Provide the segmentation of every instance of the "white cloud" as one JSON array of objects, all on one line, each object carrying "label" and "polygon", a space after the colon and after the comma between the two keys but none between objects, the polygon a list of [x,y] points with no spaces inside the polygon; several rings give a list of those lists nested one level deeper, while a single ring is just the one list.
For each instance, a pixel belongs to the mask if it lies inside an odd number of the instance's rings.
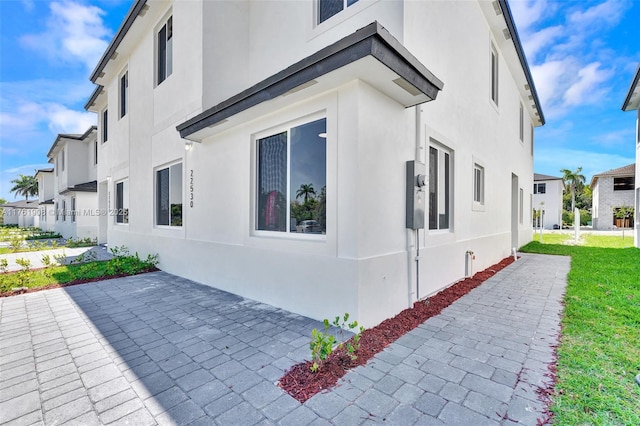
[{"label": "white cloud", "polygon": [[83,133],[92,125],[96,125],[96,117],[93,113],[77,111],[69,109],[62,105],[58,104],[53,104],[48,106],[47,111],[49,129],[55,133]]},{"label": "white cloud", "polygon": [[0,127],[4,133],[13,135],[25,132],[30,132],[36,129],[43,122],[52,133],[84,133],[90,126],[95,124],[96,118],[95,113],[73,110],[61,104],[57,103],[35,104],[37,103],[23,103],[16,108],[15,112],[0,112]]},{"label": "white cloud", "polygon": [[20,40],[23,44],[39,52],[48,55],[51,60],[56,62],[65,61],[80,61],[89,69],[93,69],[107,46],[111,32],[104,25],[102,17],[106,12],[95,6],[89,6],[67,0],[60,2],[51,2],[50,7],[51,14],[47,21],[47,29],[44,33],[24,35]]},{"label": "white cloud", "polygon": [[612,74],[612,71],[600,69],[601,63],[595,62],[585,66],[578,71],[577,77],[564,93],[563,99],[565,106],[585,105],[583,104],[600,102],[604,93],[608,92],[608,88],[604,87],[602,83],[606,82]]},{"label": "white cloud", "polygon": [[569,23],[581,27],[591,27],[592,29],[595,27],[600,27],[604,25],[613,26],[619,22],[629,5],[625,0],[608,0],[604,2],[591,7],[583,11],[576,11],[570,14],[568,18]]},{"label": "white cloud", "polygon": [[564,28],[561,26],[551,26],[553,27],[548,27],[536,32],[531,33],[527,35],[523,42],[523,47],[526,53],[529,58],[535,58],[538,53],[549,46],[564,35]]},{"label": "white cloud", "polygon": [[594,174],[635,163],[635,157],[626,157],[618,154],[614,154],[553,147],[543,147],[539,149],[536,146],[535,157],[535,164],[534,168],[536,173],[540,173],[552,175],[560,175],[559,170],[565,168],[573,170],[581,166],[588,183]]},{"label": "white cloud", "polygon": [[518,24],[518,31],[525,31],[535,23],[539,21],[545,12],[549,7],[547,0],[518,0],[516,1],[510,1],[509,6],[514,18]]}]

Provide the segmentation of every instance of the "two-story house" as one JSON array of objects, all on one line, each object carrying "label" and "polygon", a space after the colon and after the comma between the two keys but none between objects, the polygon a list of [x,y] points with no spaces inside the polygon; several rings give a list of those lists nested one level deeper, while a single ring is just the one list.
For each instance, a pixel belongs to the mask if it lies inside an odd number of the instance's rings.
[{"label": "two-story house", "polygon": [[99,207],[116,213],[99,217],[98,240],[144,253],[158,253],[162,270],[318,319],[347,312],[369,327],[465,276],[497,262],[532,238],[533,132],[545,120],[507,1],[418,2],[401,0],[297,1],[136,1],[90,77],[97,87],[85,108],[98,114],[99,163],[97,172]]},{"label": "two-story house", "polygon": [[634,203],[634,196],[636,164],[629,165],[596,174],[592,178],[590,185],[592,192],[592,211],[593,229],[600,230],[607,230],[624,227],[625,228],[631,227],[633,222],[630,221],[626,222],[621,219],[616,217],[616,210],[625,207],[633,207]]},{"label": "two-story house", "polygon": [[46,231],[55,231],[56,222],[55,219],[55,182],[54,169],[51,168],[37,170],[35,175],[38,185],[38,199],[40,208],[39,215],[39,228]]},{"label": "two-story house", "polygon": [[541,221],[535,223],[534,226],[539,227],[541,222],[544,229],[557,229],[562,227],[563,194],[565,187],[562,177],[557,177],[535,173],[534,175],[533,198],[533,209],[544,212],[542,214]]},{"label": "two-story house", "polygon": [[98,204],[96,175],[98,155],[97,142],[97,126],[92,126],[83,134],[59,134],[47,154],[50,163],[54,164],[54,209],[55,231],[59,233],[65,238],[97,238],[97,231],[99,212],[97,208]]},{"label": "two-story house", "polygon": [[[635,176],[640,176],[640,66],[639,64],[622,106],[622,111],[636,111],[636,124],[635,139],[636,153]],[[640,183],[637,179],[634,186],[635,200],[634,241],[636,247],[640,247],[640,221],[638,212],[640,212]]]}]

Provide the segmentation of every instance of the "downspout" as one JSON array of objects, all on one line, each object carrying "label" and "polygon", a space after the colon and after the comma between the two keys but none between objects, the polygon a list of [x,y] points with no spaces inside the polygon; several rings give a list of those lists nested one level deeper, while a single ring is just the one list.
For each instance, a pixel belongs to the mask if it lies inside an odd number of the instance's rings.
[{"label": "downspout", "polygon": [[[416,137],[415,144],[415,158],[414,158],[416,162],[422,162],[422,152],[423,147],[421,146],[422,142],[421,137],[422,120],[421,119],[421,109],[420,105],[415,105],[415,133]],[[415,239],[416,243],[416,256],[415,260],[416,266],[416,299],[420,301],[420,281],[419,276],[420,264],[419,229],[415,229],[416,237]]]}]

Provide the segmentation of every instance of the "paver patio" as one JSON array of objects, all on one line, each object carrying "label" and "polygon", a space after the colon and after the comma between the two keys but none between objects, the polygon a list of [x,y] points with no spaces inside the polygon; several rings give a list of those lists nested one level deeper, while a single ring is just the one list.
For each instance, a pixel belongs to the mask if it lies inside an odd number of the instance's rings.
[{"label": "paver patio", "polygon": [[546,406],[537,399],[536,388],[544,384],[559,330],[559,318],[570,258],[524,254],[521,260],[509,266],[436,316],[396,341],[366,364],[348,373],[335,388],[301,404],[274,385],[287,368],[309,357],[308,345],[312,328],[322,326],[319,322],[161,272],[10,297],[0,300],[0,424],[84,424],[217,424],[224,425],[278,424],[282,425],[383,423],[404,425],[415,424],[536,424]]}]

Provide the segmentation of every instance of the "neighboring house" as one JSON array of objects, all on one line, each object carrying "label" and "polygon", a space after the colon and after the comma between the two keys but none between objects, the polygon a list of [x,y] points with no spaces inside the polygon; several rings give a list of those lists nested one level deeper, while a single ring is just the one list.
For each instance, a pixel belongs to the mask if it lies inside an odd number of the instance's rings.
[{"label": "neighboring house", "polygon": [[636,164],[631,164],[626,166],[601,173],[595,174],[592,178],[590,185],[592,192],[592,209],[593,229],[600,230],[614,229],[618,227],[624,226],[615,216],[615,210],[621,207],[633,207],[634,203],[634,196]]},{"label": "neighboring house", "polygon": [[39,211],[39,228],[46,231],[55,231],[56,224],[55,217],[54,201],[56,193],[55,190],[55,182],[54,169],[52,168],[37,170],[35,177],[38,183]]},{"label": "neighboring house", "polygon": [[97,126],[92,126],[83,134],[59,134],[49,151],[47,155],[49,162],[54,164],[54,209],[55,231],[59,233],[65,238],[96,238],[98,225],[98,202],[96,173],[97,175]]},{"label": "neighboring house", "polygon": [[[557,177],[535,173],[534,175],[533,198],[533,208],[537,210],[543,209],[543,225],[544,229],[555,229],[562,227],[563,193],[565,186],[562,177]],[[535,227],[540,226],[536,222]]]},{"label": "neighboring house", "polygon": [[[639,64],[622,107],[622,111],[636,111],[636,130],[635,134],[636,156],[636,161],[635,176],[640,176],[640,66]],[[635,184],[635,217],[634,224],[635,228],[634,239],[636,247],[640,247],[640,221],[638,212],[640,212],[640,182],[636,181]]]},{"label": "neighboring house", "polygon": [[39,213],[38,200],[21,200],[18,201],[7,203],[1,206],[3,210],[3,225],[16,225],[20,227],[39,227]]},{"label": "neighboring house", "polygon": [[[90,78],[98,86],[85,107],[98,114],[99,153],[98,180],[99,208],[114,214],[99,217],[98,240],[142,253],[158,253],[162,270],[318,319],[346,312],[369,327],[475,271],[488,267],[532,239],[533,129],[545,121],[507,2],[500,1],[347,1],[343,3],[314,1],[136,1]],[[415,173],[407,178],[408,161],[416,161]]]}]

